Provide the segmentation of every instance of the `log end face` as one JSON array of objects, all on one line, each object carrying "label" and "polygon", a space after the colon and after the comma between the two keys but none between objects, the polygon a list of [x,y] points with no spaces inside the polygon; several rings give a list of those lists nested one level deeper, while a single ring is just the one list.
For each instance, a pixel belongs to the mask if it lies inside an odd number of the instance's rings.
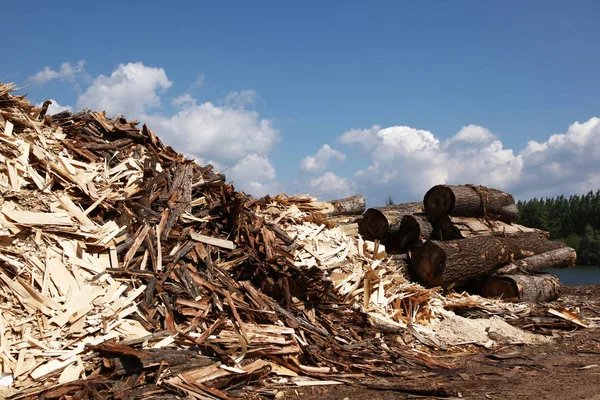
[{"label": "log end face", "polygon": [[363,216],[361,224],[361,234],[368,240],[383,239],[389,229],[387,218],[385,216],[381,211],[373,208],[369,208]]},{"label": "log end face", "polygon": [[437,185],[433,187],[426,193],[423,201],[425,213],[432,218],[437,219],[446,215],[450,214],[455,205],[455,196],[451,189],[446,185]]},{"label": "log end face", "polygon": [[409,251],[410,265],[409,270],[413,279],[424,286],[429,287],[441,286],[443,283],[441,279],[445,263],[445,254],[433,241],[427,241],[422,245],[414,248]]},{"label": "log end face", "polygon": [[501,277],[494,277],[489,279],[482,285],[481,292],[484,297],[489,298],[493,298],[509,300],[513,301],[518,300],[519,296],[519,290],[515,282],[510,279],[508,279]]}]

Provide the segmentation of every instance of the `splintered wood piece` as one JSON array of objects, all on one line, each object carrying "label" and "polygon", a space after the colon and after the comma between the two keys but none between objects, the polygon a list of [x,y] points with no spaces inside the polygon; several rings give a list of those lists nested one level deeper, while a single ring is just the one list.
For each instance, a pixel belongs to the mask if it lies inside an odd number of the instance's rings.
[{"label": "splintered wood piece", "polygon": [[233,241],[222,239],[216,238],[192,232],[190,234],[190,238],[195,241],[223,248],[232,250],[235,249],[235,245]]},{"label": "splintered wood piece", "polygon": [[3,134],[8,137],[12,136],[14,125],[12,122],[8,121],[6,121],[4,128]]},{"label": "splintered wood piece", "polygon": [[76,219],[85,226],[95,226],[94,222],[90,219],[87,216],[80,208],[76,206],[68,196],[64,194],[58,197],[58,198],[61,203],[69,214]]},{"label": "splintered wood piece", "polygon": [[151,228],[150,225],[145,225],[139,229],[136,237],[133,243],[126,254],[124,258],[123,264],[123,268],[127,268],[133,258],[145,239],[148,233]]},{"label": "splintered wood piece", "polygon": [[54,213],[46,213],[23,211],[14,211],[2,210],[2,212],[5,216],[19,224],[31,226],[46,225],[50,225],[69,226],[74,225],[68,214]]}]

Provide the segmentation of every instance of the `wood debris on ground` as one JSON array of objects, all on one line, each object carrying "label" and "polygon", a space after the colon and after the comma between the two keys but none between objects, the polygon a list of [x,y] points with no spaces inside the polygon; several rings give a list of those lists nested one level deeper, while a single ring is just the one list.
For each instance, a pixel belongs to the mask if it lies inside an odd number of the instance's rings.
[{"label": "wood debris on ground", "polygon": [[458,293],[445,297],[439,288],[426,288],[408,279],[409,261],[405,255],[388,255],[379,240],[364,240],[359,233],[358,219],[366,204],[361,196],[335,202],[319,202],[308,196],[279,196],[256,199],[235,190],[211,165],[201,166],[164,145],[148,126],[119,117],[109,119],[102,111],[63,112],[49,117],[22,97],[11,94],[14,86],[0,83],[0,376],[11,378],[11,386],[20,392],[13,398],[148,398],[228,399],[246,394],[269,395],[282,388],[339,384],[365,377],[401,376],[407,368],[445,368],[448,364],[428,355],[427,348],[445,347],[424,327],[459,308],[477,308],[491,314],[524,312],[525,306]]}]

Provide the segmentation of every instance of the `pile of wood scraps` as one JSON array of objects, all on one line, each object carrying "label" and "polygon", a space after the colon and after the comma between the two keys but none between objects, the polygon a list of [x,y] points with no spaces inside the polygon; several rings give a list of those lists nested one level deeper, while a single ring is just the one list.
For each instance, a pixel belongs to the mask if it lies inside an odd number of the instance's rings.
[{"label": "pile of wood scraps", "polygon": [[[452,308],[472,307],[494,314],[526,312],[514,304],[461,293],[443,294],[448,273],[435,262],[443,253],[449,261],[450,250],[437,250],[450,242],[422,243],[443,229],[427,215],[427,202],[407,207],[405,212],[383,212],[384,238],[365,234],[365,199],[361,196],[322,203],[309,196],[279,196],[256,199],[238,191],[210,166],[201,166],[164,145],[148,126],[87,110],[46,115],[48,103],[36,108],[23,97],[11,94],[14,86],[0,83],[0,356],[0,382],[18,392],[13,398],[149,398],[227,399],[248,394],[271,395],[288,387],[341,384],[370,376],[402,376],[407,368],[434,369],[451,366],[428,354],[429,349],[445,347],[425,327],[449,317]],[[412,281],[419,247],[430,263],[435,285]],[[490,227],[487,236],[513,252],[509,239],[493,234],[511,224],[504,220],[502,227]],[[536,263],[509,257],[504,268],[511,273]],[[396,246],[393,240],[404,233],[395,225],[406,220],[412,236]],[[504,201],[490,203],[486,210],[512,216]],[[462,235],[469,241],[463,225],[450,226],[447,219],[445,229]]]}]

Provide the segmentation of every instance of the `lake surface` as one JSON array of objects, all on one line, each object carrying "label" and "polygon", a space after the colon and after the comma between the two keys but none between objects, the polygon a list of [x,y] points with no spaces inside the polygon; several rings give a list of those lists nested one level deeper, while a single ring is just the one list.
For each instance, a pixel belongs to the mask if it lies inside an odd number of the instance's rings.
[{"label": "lake surface", "polygon": [[600,266],[578,266],[568,269],[550,269],[542,271],[557,275],[563,285],[577,285],[600,284]]}]

